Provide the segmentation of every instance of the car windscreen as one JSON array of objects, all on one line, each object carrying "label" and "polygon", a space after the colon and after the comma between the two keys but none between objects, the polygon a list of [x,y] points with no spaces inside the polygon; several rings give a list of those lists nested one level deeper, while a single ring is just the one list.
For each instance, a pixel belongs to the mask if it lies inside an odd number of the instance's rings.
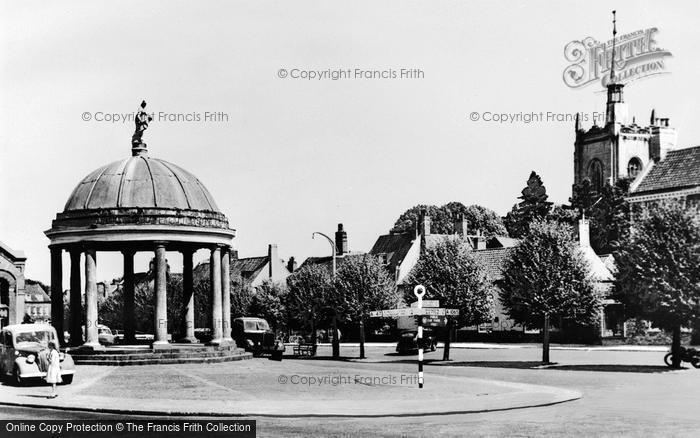
[{"label": "car windscreen", "polygon": [[16,333],[15,338],[15,346],[18,348],[22,346],[22,344],[39,344],[47,346],[49,341],[56,341],[52,331],[46,330],[38,330],[36,331],[29,331]]},{"label": "car windscreen", "polygon": [[112,334],[110,329],[108,328],[99,328],[98,331],[99,334],[103,334],[110,335]]},{"label": "car windscreen", "polygon": [[264,321],[244,321],[244,330],[247,331],[265,331],[269,330],[269,326],[266,321],[262,320]]}]

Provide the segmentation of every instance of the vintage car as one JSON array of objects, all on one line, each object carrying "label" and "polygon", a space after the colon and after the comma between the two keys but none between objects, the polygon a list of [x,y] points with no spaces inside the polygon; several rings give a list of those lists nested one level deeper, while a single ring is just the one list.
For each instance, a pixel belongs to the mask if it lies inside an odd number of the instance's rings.
[{"label": "vintage car", "polygon": [[284,343],[276,338],[269,325],[265,319],[254,317],[242,317],[234,319],[232,326],[232,336],[238,346],[251,352],[256,356],[268,353],[280,359],[285,349]]},{"label": "vintage car", "polygon": [[[396,351],[399,354],[417,354],[419,348],[416,331],[411,330],[409,331],[405,331],[401,333],[399,340],[397,344]],[[422,346],[424,351],[428,350],[432,351],[436,351],[437,342],[435,337],[429,329],[423,329]]]},{"label": "vintage car", "polygon": [[[29,379],[45,377],[48,364],[48,344],[50,340],[58,343],[55,328],[47,324],[16,324],[4,327],[0,333],[0,376],[10,376],[15,384],[20,385],[24,383]],[[59,353],[62,379],[65,384],[72,383],[75,370],[75,365],[71,356],[65,353]]]},{"label": "vintage car", "polygon": [[115,344],[115,337],[110,328],[104,325],[99,324],[101,325],[97,325],[98,335],[98,340],[100,344],[108,346]]}]

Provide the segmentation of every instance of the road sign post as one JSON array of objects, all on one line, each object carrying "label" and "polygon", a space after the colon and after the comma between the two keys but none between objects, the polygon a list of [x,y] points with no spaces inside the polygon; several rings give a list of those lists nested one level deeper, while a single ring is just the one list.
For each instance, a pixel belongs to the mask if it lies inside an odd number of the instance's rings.
[{"label": "road sign post", "polygon": [[[424,381],[423,368],[423,348],[422,344],[423,332],[422,318],[420,318],[418,324],[417,340],[418,348],[418,385],[419,389],[423,388]],[[421,285],[417,285],[414,289],[414,293],[418,300],[416,308],[421,309],[423,304],[422,299],[425,294],[425,287]]]},{"label": "road sign post", "polygon": [[418,387],[423,388],[424,381],[423,364],[423,328],[424,324],[431,327],[444,325],[447,316],[454,316],[459,315],[459,309],[453,309],[439,308],[439,301],[435,300],[422,300],[425,293],[425,288],[422,284],[414,287],[414,294],[417,298],[417,302],[411,304],[410,308],[393,309],[370,311],[370,317],[379,318],[399,318],[411,316],[416,316],[417,330],[418,362]]}]

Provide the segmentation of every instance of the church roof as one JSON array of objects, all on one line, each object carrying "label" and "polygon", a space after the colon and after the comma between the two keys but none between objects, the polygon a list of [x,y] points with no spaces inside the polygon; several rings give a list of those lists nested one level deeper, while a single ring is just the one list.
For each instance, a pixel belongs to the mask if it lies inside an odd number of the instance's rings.
[{"label": "church roof", "polygon": [[645,175],[632,194],[634,195],[647,192],[670,191],[696,186],[700,186],[700,146],[695,147],[669,151],[664,159],[653,165],[649,172]]}]

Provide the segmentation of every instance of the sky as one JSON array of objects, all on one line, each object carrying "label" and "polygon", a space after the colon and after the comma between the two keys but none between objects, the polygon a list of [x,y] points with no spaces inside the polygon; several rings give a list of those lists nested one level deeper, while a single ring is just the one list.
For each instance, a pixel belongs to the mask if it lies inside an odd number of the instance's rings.
[{"label": "sky", "polygon": [[[665,61],[666,73],[634,81],[625,88],[625,99],[639,124],[648,120],[652,107],[660,117],[669,117],[682,147],[700,144],[698,68],[700,2],[617,1],[557,2],[531,1],[283,1],[17,2],[4,0],[0,22],[0,241],[27,254],[26,277],[50,282],[49,241],[44,234],[80,179],[101,165],[129,156],[133,122],[111,121],[104,115],[133,113],[144,98],[157,116],[144,135],[150,155],[178,164],[200,178],[238,233],[233,243],[242,257],[266,254],[268,243],[277,243],[282,258],[329,255],[328,243],[311,237],[315,230],[331,235],[339,222],[344,224],[352,251],[368,251],[378,236],[388,231],[402,211],[417,204],[442,204],[452,201],[486,206],[503,215],[513,206],[532,169],[540,174],[553,202],[567,202],[573,180],[573,121],[505,122],[484,121],[485,114],[603,112],[605,96],[599,83],[572,89],[563,82],[566,44],[589,36],[601,41],[611,38],[611,9],[616,9],[619,33],[657,27],[656,43],[674,55]],[[413,79],[390,78],[303,79],[302,72],[330,70],[395,71],[419,69],[423,74]],[[121,275],[121,260],[117,254],[98,254],[98,279],[107,280]],[[206,112],[226,114],[224,121],[203,121]],[[137,269],[146,270],[149,253],[137,256]],[[179,255],[169,254],[173,269],[178,270]],[[199,120],[167,121],[178,114]]]}]

